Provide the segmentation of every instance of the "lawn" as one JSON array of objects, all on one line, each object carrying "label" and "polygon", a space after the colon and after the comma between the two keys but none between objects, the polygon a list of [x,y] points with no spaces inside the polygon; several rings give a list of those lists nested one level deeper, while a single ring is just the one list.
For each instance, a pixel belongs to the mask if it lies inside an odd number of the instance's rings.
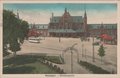
[{"label": "lawn", "polygon": [[[40,62],[39,60],[43,60],[44,56],[37,56],[23,55],[19,55],[13,58],[7,59],[3,61],[4,68],[3,69],[3,73],[6,74],[59,74],[59,72],[49,66],[45,64]],[[57,62],[59,57],[55,56],[56,57],[52,56],[47,57],[49,56],[45,56],[46,61],[48,58],[51,62],[51,60],[54,62],[53,60],[55,60],[57,59]],[[60,62],[59,60],[58,64]]]}]

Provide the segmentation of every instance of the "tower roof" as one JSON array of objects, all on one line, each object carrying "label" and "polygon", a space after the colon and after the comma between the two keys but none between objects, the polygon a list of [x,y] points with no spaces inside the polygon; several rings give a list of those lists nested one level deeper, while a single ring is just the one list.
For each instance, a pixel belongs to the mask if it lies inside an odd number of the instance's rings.
[{"label": "tower roof", "polygon": [[84,17],[87,17],[87,14],[85,9]]},{"label": "tower roof", "polygon": [[67,12],[67,8],[65,8],[65,12]]},{"label": "tower roof", "polygon": [[69,17],[70,15],[70,14],[67,10],[67,8],[65,8],[65,13],[64,11],[63,17]]}]

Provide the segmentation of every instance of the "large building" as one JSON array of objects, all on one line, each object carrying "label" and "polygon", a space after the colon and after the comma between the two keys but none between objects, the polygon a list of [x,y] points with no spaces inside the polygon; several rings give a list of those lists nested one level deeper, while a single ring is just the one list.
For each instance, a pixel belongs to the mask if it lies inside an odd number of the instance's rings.
[{"label": "large building", "polygon": [[56,37],[81,37],[96,36],[100,36],[102,34],[107,34],[117,39],[117,24],[102,24],[104,23],[98,24],[87,24],[87,14],[85,10],[84,16],[71,16],[69,12],[68,13],[67,9],[65,9],[64,14],[61,16],[54,16],[54,15],[53,13],[51,19],[50,17],[49,29],[48,27],[49,35],[49,36]]},{"label": "large building", "polygon": [[87,37],[88,32],[87,34],[88,30],[87,21],[87,15],[85,11],[84,16],[71,16],[69,12],[68,12],[66,8],[65,9],[64,14],[61,16],[54,16],[53,12],[52,15],[51,19],[50,17],[49,29],[48,27],[49,31],[49,35],[55,37],[59,36],[62,37],[74,37],[85,36],[86,35]]},{"label": "large building", "polygon": [[69,12],[68,13],[67,9],[65,9],[64,14],[61,16],[54,16],[53,12],[52,15],[53,16],[51,16],[49,24],[30,24],[30,30],[34,30],[38,31],[41,35],[39,36],[43,36],[58,37],[89,37],[91,36],[98,37],[103,34],[106,34],[112,37],[112,39],[116,40],[117,42],[117,24],[103,24],[105,23],[97,24],[87,24],[87,14],[85,10],[84,16],[71,16]]}]

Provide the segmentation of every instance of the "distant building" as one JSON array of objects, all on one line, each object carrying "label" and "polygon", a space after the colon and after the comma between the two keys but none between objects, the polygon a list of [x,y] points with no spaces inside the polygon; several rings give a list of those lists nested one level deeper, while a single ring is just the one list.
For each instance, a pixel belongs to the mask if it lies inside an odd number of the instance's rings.
[{"label": "distant building", "polygon": [[88,27],[88,29],[91,37],[92,36],[96,36],[96,37],[101,35],[104,34],[109,34],[107,35],[114,37],[112,38],[117,38],[117,24],[105,24],[101,23],[103,24],[88,24],[89,29]]},{"label": "distant building", "polygon": [[49,36],[48,29],[48,24],[31,24],[30,23],[29,28],[30,33],[32,29],[33,31],[31,32],[36,31],[39,35],[40,36]]},{"label": "distant building", "polygon": [[109,41],[113,44],[117,44],[117,24],[105,24],[101,23],[103,24],[88,24],[89,29],[88,27],[89,35],[90,36],[94,37],[92,36],[97,37],[99,37],[103,35],[107,35],[111,37],[113,39],[111,40],[103,40],[105,41]]}]

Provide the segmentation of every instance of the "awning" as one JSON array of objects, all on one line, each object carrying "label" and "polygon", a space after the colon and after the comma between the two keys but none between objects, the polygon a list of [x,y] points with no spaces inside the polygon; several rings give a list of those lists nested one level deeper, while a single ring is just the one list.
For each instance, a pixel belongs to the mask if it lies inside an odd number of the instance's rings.
[{"label": "awning", "polygon": [[106,34],[102,34],[101,36],[100,34],[100,37],[106,40],[112,40],[112,37]]},{"label": "awning", "polygon": [[48,32],[61,33],[74,33],[85,32],[81,29],[74,30],[72,29],[49,29]]},{"label": "awning", "polygon": [[75,33],[77,32],[71,29],[50,29],[47,31],[57,33]]}]

